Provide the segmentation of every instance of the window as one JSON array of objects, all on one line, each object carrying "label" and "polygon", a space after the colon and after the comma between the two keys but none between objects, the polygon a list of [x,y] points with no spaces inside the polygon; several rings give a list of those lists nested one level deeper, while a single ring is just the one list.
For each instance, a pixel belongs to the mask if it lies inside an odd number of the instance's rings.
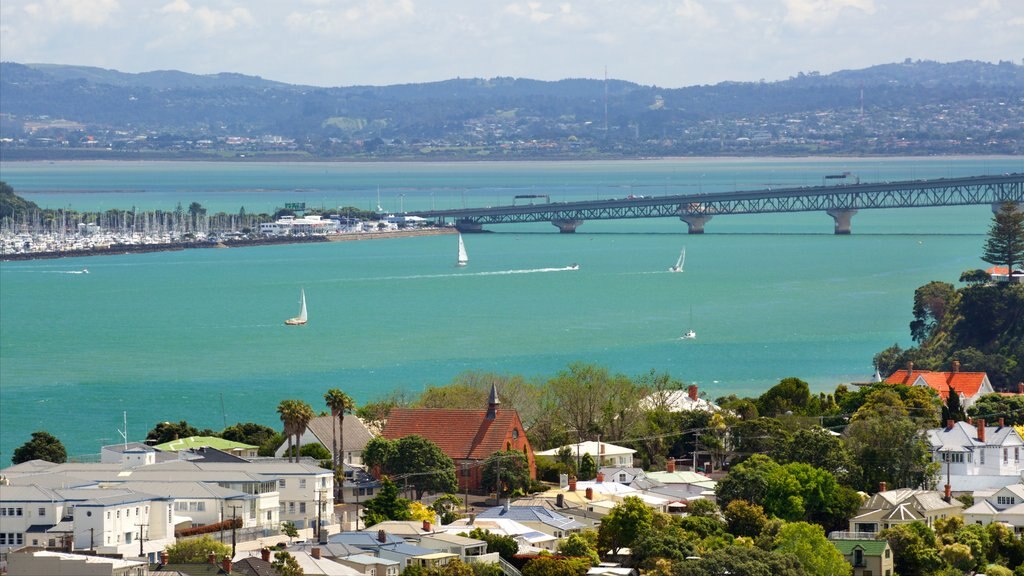
[{"label": "window", "polygon": [[624,473],[620,473],[619,476],[619,482],[622,483],[626,483],[627,481],[626,474]]},{"label": "window", "polygon": [[286,513],[286,504],[283,502],[281,502],[279,508],[279,513],[282,514],[282,515]]},{"label": "window", "polygon": [[295,512],[295,502],[288,502],[288,508],[289,514],[294,514]]},{"label": "window", "polygon": [[1011,496],[998,496],[997,499],[997,504],[1002,505],[1016,505],[1015,497]]},{"label": "window", "polygon": [[268,510],[266,513],[266,520],[268,521],[272,521],[272,511]]},{"label": "window", "polygon": [[300,502],[299,505],[299,513],[303,515],[306,511],[306,503],[304,502]]},{"label": "window", "polygon": [[961,463],[964,461],[964,457],[963,453],[942,453],[942,462]]},{"label": "window", "polygon": [[1014,459],[1016,463],[1020,463],[1020,448],[1015,446],[1014,451]]},{"label": "window", "polygon": [[1003,462],[1004,464],[1008,464],[1009,460],[1009,452],[1008,448],[1004,448],[1003,451]]},{"label": "window", "polygon": [[884,558],[888,559],[891,555],[891,550],[888,548],[886,548],[884,552]]},{"label": "window", "polygon": [[42,516],[45,517],[46,515],[46,511],[45,507],[42,507],[38,508],[38,516]]},{"label": "window", "polygon": [[132,541],[132,539],[133,533],[129,531],[124,533],[124,542],[129,545]]},{"label": "window", "polygon": [[286,480],[284,479],[280,479],[279,482],[279,489],[283,489],[286,488]]},{"label": "window", "polygon": [[853,552],[853,558],[854,556],[853,565],[855,567],[862,567],[865,565],[863,553],[863,550],[859,549],[855,549]]},{"label": "window", "polygon": [[300,479],[299,482],[299,488],[301,489],[305,489],[306,487],[306,479]]},{"label": "window", "polygon": [[514,439],[518,439],[519,437],[519,432],[517,428],[513,428],[512,433],[512,438]]},{"label": "window", "polygon": [[985,463],[985,452],[986,452],[984,448],[980,448],[982,449],[979,449],[979,463],[982,465],[986,464]]}]

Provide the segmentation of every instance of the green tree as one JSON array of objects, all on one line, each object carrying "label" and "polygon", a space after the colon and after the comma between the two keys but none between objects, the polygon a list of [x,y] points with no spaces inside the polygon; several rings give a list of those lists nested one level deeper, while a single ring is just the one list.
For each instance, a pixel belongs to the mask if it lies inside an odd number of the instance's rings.
[{"label": "green tree", "polygon": [[147,434],[146,439],[146,443],[151,444],[161,444],[175,440],[200,435],[200,431],[183,420],[177,423],[165,422],[157,423]]},{"label": "green tree", "polygon": [[224,439],[256,446],[262,446],[277,436],[277,432],[273,429],[267,426],[251,422],[242,423],[240,422],[226,428],[221,432],[220,437]]},{"label": "green tree", "polygon": [[0,219],[10,218],[17,219],[29,212],[40,209],[35,203],[26,200],[17,195],[12,187],[4,181],[0,181]]},{"label": "green tree", "polygon": [[913,313],[914,319],[910,324],[911,337],[917,342],[921,343],[930,339],[955,303],[956,291],[953,285],[945,282],[933,281],[915,290]]},{"label": "green tree", "polygon": [[289,541],[298,537],[299,533],[297,528],[294,523],[290,521],[282,522],[281,530],[289,539]]},{"label": "green tree", "polygon": [[724,515],[730,533],[736,536],[743,536],[753,538],[761,534],[768,522],[768,518],[761,506],[739,499],[729,502],[724,511]]},{"label": "green tree", "polygon": [[981,260],[997,266],[1005,266],[1012,272],[1019,264],[1024,263],[1024,211],[1020,210],[1011,202],[1006,202],[994,216],[992,225],[988,233]]},{"label": "green tree", "polygon": [[579,480],[592,480],[596,477],[597,467],[593,457],[586,451],[581,458],[578,472],[579,472]]},{"label": "green tree", "polygon": [[337,419],[337,426],[332,426],[332,448],[331,452],[333,467],[335,474],[341,481],[335,483],[335,496],[336,500],[343,503],[344,499],[343,481],[344,477],[344,420],[346,413],[351,413],[355,408],[355,403],[349,395],[336,388],[332,388],[324,395],[324,399],[331,412],[332,416]]},{"label": "green tree", "polygon": [[368,527],[383,521],[392,520],[410,520],[409,500],[400,497],[398,487],[386,475],[382,480],[382,485],[376,496],[365,503],[364,508],[364,518]]},{"label": "green tree", "polygon": [[991,279],[990,275],[985,270],[979,269],[974,269],[970,270],[967,270],[962,273],[959,279],[960,282],[970,285],[980,285],[988,283]]},{"label": "green tree", "polygon": [[855,461],[868,464],[860,467],[860,477],[852,480],[853,487],[865,491],[874,491],[883,480],[890,486],[924,486],[932,476],[934,468],[931,464],[929,447],[919,431],[918,424],[910,416],[904,403],[893,390],[880,389],[873,392],[868,401],[854,414],[844,436],[846,446]]},{"label": "green tree", "polygon": [[281,576],[303,576],[304,572],[296,559],[286,551],[282,550],[276,552],[272,564],[277,573]]},{"label": "green tree", "polygon": [[775,550],[792,554],[798,558],[804,570],[812,574],[836,576],[849,576],[852,572],[852,567],[846,561],[837,548],[828,541],[821,526],[802,522],[796,522],[783,525],[775,544]]},{"label": "green tree", "polygon": [[966,415],[960,401],[959,394],[949,384],[947,400],[944,404],[942,410],[942,422],[944,423],[950,420],[958,422],[966,420]]},{"label": "green tree", "polygon": [[840,438],[821,428],[799,429],[789,441],[776,452],[771,453],[779,463],[804,463],[827,471],[834,475],[839,482],[844,482],[852,475],[856,475],[859,466],[853,459]]},{"label": "green tree", "polygon": [[30,440],[14,450],[11,463],[16,464],[33,460],[42,460],[58,464],[67,462],[66,449],[58,438],[45,431],[32,432]]},{"label": "green tree", "polygon": [[627,496],[617,505],[601,520],[598,532],[599,540],[602,550],[611,549],[617,554],[620,548],[630,547],[639,534],[651,526],[653,519],[653,513],[642,500],[634,496]]},{"label": "green tree", "polygon": [[573,533],[567,538],[559,542],[558,547],[558,553],[565,556],[587,558],[590,562],[591,566],[596,566],[601,562],[598,553],[593,542],[581,534],[577,533]]},{"label": "green tree", "polygon": [[468,533],[468,537],[483,541],[487,543],[487,553],[493,553],[497,552],[501,558],[507,561],[511,561],[518,552],[519,545],[515,539],[509,536],[505,536],[496,534],[492,534],[489,530],[480,528],[475,528]]},{"label": "green tree", "polygon": [[499,496],[515,492],[526,493],[531,483],[529,465],[526,455],[517,450],[507,450],[493,453],[484,461],[481,473],[481,483],[483,488],[489,491],[498,491],[498,480],[500,474],[501,490]]},{"label": "green tree", "polygon": [[[276,409],[284,426],[284,433],[288,440],[288,454],[295,454],[292,447],[300,445],[301,437],[305,432],[310,421],[315,417],[315,413],[309,404],[300,400],[282,400]],[[298,461],[297,454],[294,461]]]},{"label": "green tree", "polygon": [[676,524],[672,524],[659,528],[651,526],[641,531],[630,547],[632,562],[637,566],[647,570],[653,569],[659,559],[666,559],[675,562],[681,561],[688,557],[697,555],[697,549],[694,535]]},{"label": "green tree", "polygon": [[384,474],[396,477],[404,477],[406,482],[416,490],[418,500],[427,492],[454,492],[457,488],[454,463],[434,442],[417,435],[411,435],[395,440],[389,440],[378,437],[371,440],[366,446],[363,456],[364,462],[368,467],[377,468]]},{"label": "green tree", "polygon": [[886,540],[893,552],[895,572],[902,576],[926,576],[939,569],[944,565],[936,547],[936,539],[933,531],[921,522],[915,522],[895,526],[882,530],[877,537]]},{"label": "green tree", "polygon": [[809,386],[805,381],[791,377],[782,380],[759,397],[756,402],[759,414],[766,416],[776,416],[791,412],[796,415],[813,415],[817,408],[812,403],[812,397],[809,390]]},{"label": "green tree", "polygon": [[231,547],[214,539],[207,534],[193,539],[180,539],[166,548],[169,563],[176,564],[199,564],[207,562],[209,554],[213,553],[218,557],[231,556]]},{"label": "green tree", "polygon": [[457,510],[464,505],[462,498],[454,494],[446,494],[437,498],[431,503],[430,508],[438,516],[440,524],[449,524],[461,517]]},{"label": "green tree", "polygon": [[586,573],[590,567],[589,560],[578,558],[559,558],[548,556],[540,556],[530,561],[522,568],[522,576],[581,576]]},{"label": "green tree", "polygon": [[1013,426],[1024,424],[1024,396],[1020,395],[1004,396],[994,392],[981,397],[967,410],[967,414],[975,418],[983,417],[988,422],[994,422],[1003,417],[1004,425]]},{"label": "green tree", "polygon": [[725,574],[749,576],[822,576],[804,569],[795,555],[779,551],[770,552],[759,548],[736,544],[714,550],[699,559],[678,563],[673,571],[674,576],[719,576]]},{"label": "green tree", "polygon": [[784,448],[791,442],[791,433],[777,418],[758,417],[753,419],[741,421],[733,425],[730,432],[734,454],[738,456],[735,461],[735,464],[754,454],[766,454],[770,456],[777,455],[784,452]]}]

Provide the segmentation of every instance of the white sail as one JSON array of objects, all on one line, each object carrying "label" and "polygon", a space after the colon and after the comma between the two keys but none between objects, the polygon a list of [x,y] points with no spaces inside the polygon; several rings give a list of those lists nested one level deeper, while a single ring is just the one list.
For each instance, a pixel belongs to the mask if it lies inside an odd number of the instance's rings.
[{"label": "white sail", "polygon": [[463,239],[461,234],[459,234],[458,239],[458,255],[457,266],[464,266],[468,264],[468,256],[464,244]]},{"label": "white sail", "polygon": [[307,323],[307,312],[306,301],[304,293],[304,288],[300,292],[300,311],[298,316],[285,321],[285,325],[301,325]]},{"label": "white sail", "polygon": [[676,264],[668,269],[671,272],[682,272],[685,261],[685,257],[686,251],[685,252],[685,245],[682,249]]}]

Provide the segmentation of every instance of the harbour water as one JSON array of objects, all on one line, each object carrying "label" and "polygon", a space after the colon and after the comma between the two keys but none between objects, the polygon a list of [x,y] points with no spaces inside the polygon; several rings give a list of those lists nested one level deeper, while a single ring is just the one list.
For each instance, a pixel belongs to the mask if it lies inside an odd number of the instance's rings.
[{"label": "harbour water", "polygon": [[[584,223],[576,234],[560,235],[552,225],[493,226],[493,233],[465,236],[470,266],[456,269],[454,236],[91,257],[0,263],[0,462],[38,429],[58,435],[72,454],[95,453],[101,444],[117,442],[123,411],[128,413],[130,439],[140,439],[157,421],[180,420],[215,429],[243,420],[278,426],[274,409],[282,398],[300,398],[323,410],[322,392],[337,386],[362,403],[396,390],[415,392],[470,370],[548,378],[577,360],[633,376],[654,370],[700,386],[711,398],[731,393],[753,396],[786,376],[799,376],[821,391],[870,377],[872,355],[895,342],[908,346],[913,289],[933,279],[955,282],[963,270],[985,266],[979,257],[992,214],[988,206],[863,211],[853,218],[853,236],[833,236],[831,219],[822,213],[715,217],[704,236],[687,236],[685,224],[673,219]],[[270,211],[288,201],[330,206],[382,207],[389,211],[512,203],[515,194],[548,194],[556,200],[820,184],[823,174],[848,171],[867,181],[1024,172],[1023,158],[932,158],[848,160],[671,160],[644,162],[472,164],[388,164],[21,163],[0,165],[0,177],[26,198],[48,207],[170,209],[196,201],[213,211]],[[310,317],[306,327],[284,327],[283,320],[296,314],[300,289],[305,289]],[[684,273],[667,273],[684,245],[687,253]],[[690,327],[698,333],[693,341],[678,338]]]}]

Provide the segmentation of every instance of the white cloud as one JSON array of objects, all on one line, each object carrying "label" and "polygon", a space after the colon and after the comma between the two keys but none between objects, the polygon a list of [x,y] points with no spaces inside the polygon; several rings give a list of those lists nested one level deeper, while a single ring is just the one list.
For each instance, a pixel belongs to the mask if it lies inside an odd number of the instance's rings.
[{"label": "white cloud", "polygon": [[693,24],[700,28],[704,29],[716,27],[718,23],[717,18],[707,10],[703,4],[696,0],[683,0],[682,4],[676,8],[675,13],[689,23]]},{"label": "white cloud", "polygon": [[785,0],[784,4],[786,9],[785,22],[800,27],[818,28],[834,24],[844,12],[853,11],[858,11],[868,15],[874,14],[876,10],[873,0]]},{"label": "white cloud", "polygon": [[187,13],[192,10],[190,4],[185,0],[173,0],[173,1],[163,6],[160,10],[161,13]]}]

